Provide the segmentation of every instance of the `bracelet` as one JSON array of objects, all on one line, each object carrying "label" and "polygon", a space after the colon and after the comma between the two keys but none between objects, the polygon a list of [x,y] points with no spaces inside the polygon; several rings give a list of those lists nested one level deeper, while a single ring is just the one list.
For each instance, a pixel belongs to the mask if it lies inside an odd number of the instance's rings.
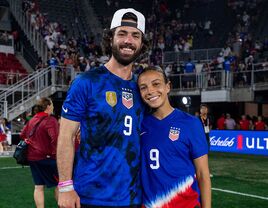
[{"label": "bracelet", "polygon": [[69,185],[73,185],[73,180],[69,180],[61,182],[58,183],[58,187],[64,187]]},{"label": "bracelet", "polygon": [[58,189],[60,193],[64,193],[67,192],[75,190],[74,189],[73,185],[67,185],[69,186],[59,187],[58,185]]}]

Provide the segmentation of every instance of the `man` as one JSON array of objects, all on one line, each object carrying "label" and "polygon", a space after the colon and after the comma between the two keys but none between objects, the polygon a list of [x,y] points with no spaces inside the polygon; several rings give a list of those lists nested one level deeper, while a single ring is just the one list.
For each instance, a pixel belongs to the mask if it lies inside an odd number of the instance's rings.
[{"label": "man", "polygon": [[185,79],[187,87],[187,88],[191,87],[192,88],[194,87],[195,75],[191,75],[196,72],[195,69],[195,65],[192,61],[190,57],[187,63],[186,63],[184,67],[185,67],[184,74],[185,72]]},{"label": "man", "polygon": [[230,117],[232,116],[228,113],[227,112],[225,122],[225,126],[226,130],[234,130],[236,127],[236,123],[234,119]]},{"label": "man", "polygon": [[263,117],[262,116],[258,116],[258,118],[256,119],[258,119],[254,124],[254,130],[258,130],[263,131],[267,129],[267,125],[266,124],[263,120]]},{"label": "man", "polygon": [[248,118],[244,115],[241,116],[241,121],[240,119],[239,124],[240,130],[250,130],[252,125],[251,126],[251,121],[247,119]]},{"label": "man", "polygon": [[209,119],[208,112],[208,105],[206,104],[201,104],[200,107],[200,115],[199,117],[203,125],[207,141],[209,148],[210,146],[210,142],[209,133],[212,128],[212,122],[210,117]]},{"label": "man", "polygon": [[218,117],[217,124],[217,129],[220,130],[224,130],[225,128],[225,114],[223,113],[219,119]]},{"label": "man", "polygon": [[[59,175],[59,198],[58,203],[59,207],[70,208],[109,207],[139,207],[141,203],[141,192],[139,171],[140,157],[140,145],[139,141],[140,125],[143,113],[143,108],[136,83],[132,76],[131,70],[134,62],[140,54],[146,51],[148,44],[144,37],[145,31],[145,18],[141,13],[133,9],[121,9],[115,12],[112,20],[110,30],[103,36],[103,45],[106,53],[111,53],[111,58],[105,65],[80,75],[72,84],[62,108],[62,115],[60,127],[60,132],[58,141],[57,160]],[[80,125],[81,137],[80,145],[77,151],[74,164],[74,141],[75,133]]]}]

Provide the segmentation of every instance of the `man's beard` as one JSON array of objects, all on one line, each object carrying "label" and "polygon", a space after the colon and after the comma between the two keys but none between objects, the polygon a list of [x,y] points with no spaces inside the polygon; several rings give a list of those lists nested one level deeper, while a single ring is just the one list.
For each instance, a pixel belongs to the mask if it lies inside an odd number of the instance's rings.
[{"label": "man's beard", "polygon": [[140,48],[136,51],[135,52],[133,55],[126,57],[123,56],[120,52],[120,48],[125,47],[123,46],[118,46],[114,44],[112,44],[112,54],[117,61],[119,63],[124,66],[126,66],[133,62],[137,59],[140,54],[141,50],[141,48]]}]

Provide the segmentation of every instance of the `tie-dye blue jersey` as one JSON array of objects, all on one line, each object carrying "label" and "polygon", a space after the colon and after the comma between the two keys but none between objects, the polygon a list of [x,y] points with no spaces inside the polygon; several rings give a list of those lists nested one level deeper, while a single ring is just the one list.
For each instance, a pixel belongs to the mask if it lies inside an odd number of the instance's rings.
[{"label": "tie-dye blue jersey", "polygon": [[81,142],[75,158],[74,172],[73,176],[75,189],[79,195],[82,204],[109,206],[125,206],[141,204],[140,163],[140,129],[144,108],[139,94],[137,85],[134,79],[127,81],[111,73],[106,67],[103,66],[82,74],[74,80],[69,90],[65,101],[62,107],[62,117],[75,121],[80,122],[81,136]]},{"label": "tie-dye blue jersey", "polygon": [[146,207],[153,208],[189,208],[200,207],[200,194],[195,174],[195,168],[193,162],[193,160],[208,153],[208,148],[203,128],[199,119],[177,109],[175,109],[172,113],[162,120],[159,120],[155,117],[151,115],[145,116],[142,124],[141,143],[142,171],[143,203]]}]

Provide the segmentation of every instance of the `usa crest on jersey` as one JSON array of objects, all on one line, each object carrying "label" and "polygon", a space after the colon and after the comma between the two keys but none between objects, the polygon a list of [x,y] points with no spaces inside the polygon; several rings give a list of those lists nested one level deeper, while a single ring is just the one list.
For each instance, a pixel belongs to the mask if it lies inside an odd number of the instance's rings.
[{"label": "usa crest on jersey", "polygon": [[122,92],[122,101],[123,105],[129,109],[132,107],[133,107],[133,94],[129,92],[123,91]]},{"label": "usa crest on jersey", "polygon": [[106,102],[112,107],[114,107],[117,103],[117,99],[116,92],[112,91],[107,91],[106,94]]},{"label": "usa crest on jersey", "polygon": [[180,129],[175,127],[171,127],[169,133],[169,138],[173,141],[175,141],[179,139],[180,131]]}]

